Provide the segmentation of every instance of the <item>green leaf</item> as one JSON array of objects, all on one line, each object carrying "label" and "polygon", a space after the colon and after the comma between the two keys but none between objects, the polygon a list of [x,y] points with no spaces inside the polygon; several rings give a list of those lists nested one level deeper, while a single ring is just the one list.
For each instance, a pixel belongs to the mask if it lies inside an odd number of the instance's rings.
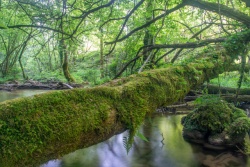
[{"label": "green leaf", "polygon": [[0,19],[0,29],[7,29],[8,28]]},{"label": "green leaf", "polygon": [[149,142],[147,138],[142,134],[138,131],[136,135],[138,137],[142,140],[148,142]]}]

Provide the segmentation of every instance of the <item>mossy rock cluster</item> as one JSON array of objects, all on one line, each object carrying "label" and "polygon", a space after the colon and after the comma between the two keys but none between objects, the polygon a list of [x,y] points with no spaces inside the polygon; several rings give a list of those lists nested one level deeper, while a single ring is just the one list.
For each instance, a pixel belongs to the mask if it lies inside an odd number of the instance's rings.
[{"label": "mossy rock cluster", "polygon": [[234,146],[238,144],[243,142],[245,136],[250,130],[250,120],[246,115],[245,111],[237,108],[232,104],[228,103],[216,96],[204,96],[196,100],[197,108],[182,119],[183,130],[183,134],[184,138],[190,141],[198,141],[202,140],[210,144],[220,146]]}]

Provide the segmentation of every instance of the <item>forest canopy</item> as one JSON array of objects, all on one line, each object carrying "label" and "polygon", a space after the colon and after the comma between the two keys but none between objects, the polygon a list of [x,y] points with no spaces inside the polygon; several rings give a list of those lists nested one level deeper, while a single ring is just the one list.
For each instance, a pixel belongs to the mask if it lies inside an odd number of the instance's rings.
[{"label": "forest canopy", "polygon": [[247,60],[248,50],[250,19],[250,4],[248,0],[124,0],[4,0],[0,0],[0,71],[1,81],[28,79],[40,80],[54,78],[72,82],[84,82],[94,84],[99,84],[118,77],[140,72],[147,69],[161,68],[169,65],[192,60],[196,54],[202,51],[212,52],[219,49],[226,48],[235,60],[241,59],[243,69]]}]

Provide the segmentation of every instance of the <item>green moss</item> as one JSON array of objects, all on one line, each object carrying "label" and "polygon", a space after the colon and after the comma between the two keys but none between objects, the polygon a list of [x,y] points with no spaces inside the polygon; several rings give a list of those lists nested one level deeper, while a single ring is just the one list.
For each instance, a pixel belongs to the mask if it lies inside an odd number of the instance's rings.
[{"label": "green moss", "polygon": [[247,117],[246,113],[242,110],[238,108],[234,107],[233,109],[232,107],[233,114],[232,119],[235,120],[242,117]]},{"label": "green moss", "polygon": [[247,117],[242,117],[238,118],[234,121],[225,129],[225,132],[231,136],[233,138],[238,138],[236,137],[242,136],[244,137],[250,130],[250,119]]},{"label": "green moss", "polygon": [[190,130],[196,130],[210,134],[217,134],[224,133],[230,136],[231,140],[237,140],[238,137],[241,136],[244,138],[245,134],[250,130],[250,120],[247,116],[243,110],[239,109],[228,103],[224,101],[217,96],[209,95],[197,99],[196,102],[197,108],[182,119],[182,123],[185,129]]},{"label": "green moss", "polygon": [[231,120],[231,109],[227,106],[226,102],[219,100],[220,101],[214,100],[209,101],[206,97],[205,99],[199,100],[199,104],[196,110],[188,115],[184,122],[183,121],[184,128],[188,129],[192,129],[194,126],[196,130],[198,130],[205,131],[209,133],[220,133],[230,124]]},{"label": "green moss", "polygon": [[[32,160],[31,155],[46,154],[49,146],[52,151],[58,145],[63,145],[66,143],[74,141],[78,135],[79,137],[83,133],[91,131],[96,131],[99,133],[106,133],[105,129],[102,125],[108,118],[110,110],[113,106],[113,98],[115,98],[116,91],[113,89],[110,91],[107,87],[106,89],[92,91],[91,89],[52,92],[47,94],[34,96],[33,98],[23,98],[16,100],[7,102],[1,105],[0,138],[1,142],[0,146],[1,156],[1,163],[7,163],[3,165],[8,167],[8,163],[13,164],[9,160],[16,162],[18,162],[18,159],[22,158],[22,166]],[[103,97],[99,95],[103,93]]]}]

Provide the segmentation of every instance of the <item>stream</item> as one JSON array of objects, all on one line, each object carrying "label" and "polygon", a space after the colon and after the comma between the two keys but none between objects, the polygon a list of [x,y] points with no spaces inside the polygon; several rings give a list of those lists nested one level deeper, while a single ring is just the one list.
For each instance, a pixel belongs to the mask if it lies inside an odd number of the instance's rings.
[{"label": "stream", "polygon": [[[206,149],[199,145],[186,142],[182,136],[182,126],[179,122],[184,115],[170,115],[158,114],[146,119],[139,130],[139,132],[145,136],[150,142],[147,142],[138,137],[135,137],[135,141],[131,150],[127,153],[123,143],[124,138],[128,137],[128,132],[126,132],[116,135],[105,141],[87,148],[81,149],[66,155],[60,159],[55,160],[51,160],[44,164],[40,165],[40,167],[250,167],[250,158],[238,152],[232,151],[215,151]],[[12,92],[0,91],[0,101],[4,101],[13,98],[25,96],[29,96],[40,93],[47,92],[40,90],[20,90]]]}]

